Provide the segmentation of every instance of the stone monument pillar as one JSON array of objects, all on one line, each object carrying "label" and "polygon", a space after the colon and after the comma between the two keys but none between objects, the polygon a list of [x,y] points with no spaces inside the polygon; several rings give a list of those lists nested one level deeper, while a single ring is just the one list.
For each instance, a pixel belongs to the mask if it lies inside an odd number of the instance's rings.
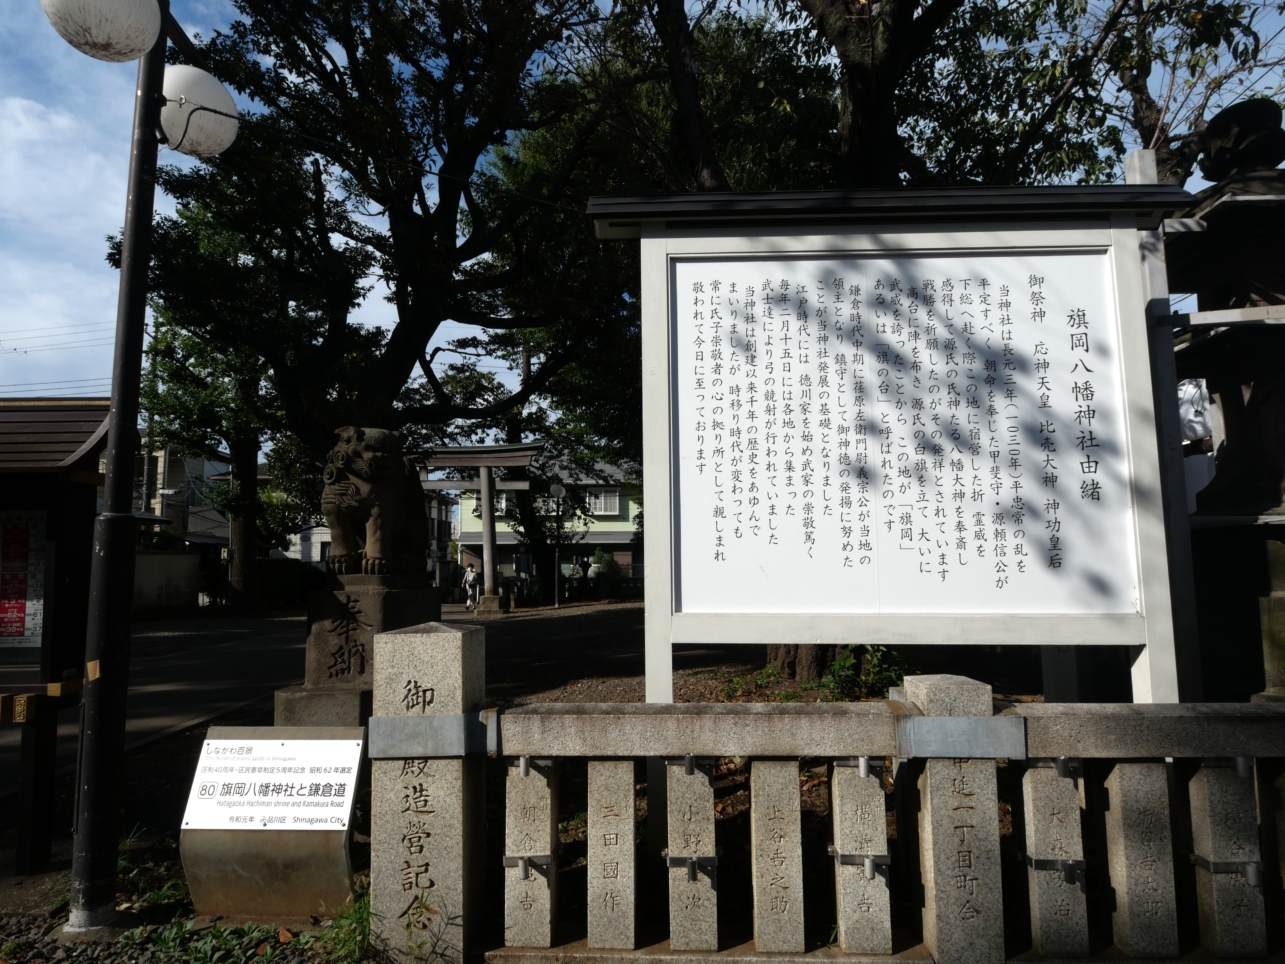
[{"label": "stone monument pillar", "polygon": [[[928,759],[920,781],[920,818],[921,864],[925,896],[923,916],[924,943],[937,964],[998,964],[1005,959],[996,772],[994,760]],[[964,677],[948,675],[906,676],[906,699],[927,716],[991,716],[993,712],[991,686]]]},{"label": "stone monument pillar", "polygon": [[1267,953],[1266,917],[1262,866],[1253,772],[1241,777],[1229,759],[1224,765],[1202,765],[1189,782],[1201,944],[1218,957],[1264,957]]},{"label": "stone monument pillar", "polygon": [[677,951],[714,951],[718,950],[717,877],[715,837],[714,797],[710,775],[700,766],[695,766],[691,774],[686,773],[683,763],[667,764],[668,816],[668,847],[665,852],[669,867],[670,949]]},{"label": "stone monument pillar", "polygon": [[[890,893],[886,867],[882,874],[872,860],[868,868],[863,857],[888,854],[888,842],[884,795],[881,778],[873,774],[862,776],[859,767],[835,765],[830,784],[834,833],[836,900],[839,948],[845,953],[892,954]],[[862,855],[854,863],[843,863],[840,854]],[[873,875],[867,876],[867,869],[874,870]]]},{"label": "stone monument pillar", "polygon": [[587,868],[588,894],[588,944],[590,948],[634,950],[636,941],[636,908],[637,900],[634,777],[634,762],[630,760],[593,760],[588,763]]},{"label": "stone monument pillar", "polygon": [[558,775],[557,760],[514,760],[508,766],[505,786],[504,937],[506,946],[544,948],[553,947],[558,905]]},{"label": "stone monument pillar", "polygon": [[[483,858],[485,809],[482,757],[424,757],[372,760],[370,937],[376,956],[393,964],[429,960],[444,964],[462,964],[475,948],[482,907]],[[485,694],[485,630],[437,622],[380,635],[375,641],[376,663],[373,716],[399,718],[456,717],[481,708]]]},{"label": "stone monument pillar", "polygon": [[305,683],[276,691],[275,724],[279,726],[361,726],[371,714],[374,642],[376,634],[441,619],[440,599],[426,569],[428,526],[424,494],[417,472],[403,454],[401,433],[377,429],[347,427],[337,430],[339,440],[325,469],[322,506],[331,534],[331,556],[327,559],[329,587],[309,594]]},{"label": "stone monument pillar", "polygon": [[1023,791],[1026,820],[1026,841],[1033,947],[1035,952],[1046,957],[1081,957],[1089,954],[1089,940],[1081,811],[1081,790],[1072,778],[1061,776],[1048,760],[1044,766],[1031,765],[1023,777]]},{"label": "stone monument pillar", "polygon": [[755,761],[751,765],[751,856],[753,883],[755,947],[758,952],[789,952],[800,954],[805,950],[799,769],[797,761]]},{"label": "stone monument pillar", "polygon": [[1163,762],[1116,763],[1105,781],[1109,806],[1105,815],[1110,883],[1115,896],[1112,917],[1114,943],[1121,952],[1134,957],[1176,956],[1179,951],[1172,841],[1166,769]]}]

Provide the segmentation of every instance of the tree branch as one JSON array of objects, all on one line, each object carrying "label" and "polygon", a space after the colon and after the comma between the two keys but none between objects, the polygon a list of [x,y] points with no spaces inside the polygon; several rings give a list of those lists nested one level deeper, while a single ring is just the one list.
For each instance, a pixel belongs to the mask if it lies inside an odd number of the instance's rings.
[{"label": "tree branch", "polygon": [[[1082,69],[1071,73],[1059,91],[1055,94],[1037,120],[1028,126],[1004,163],[992,179],[991,183],[1002,183],[1011,180],[1018,167],[1030,152],[1048,124],[1077,87],[1084,82],[1089,71]],[[1129,0],[1118,0],[1105,20],[1097,39],[1082,63],[1089,66],[1097,59],[1121,19]]]},{"label": "tree branch", "polygon": [[405,408],[399,412],[404,424],[415,421],[431,424],[439,424],[456,419],[482,419],[501,415],[517,406],[524,405],[530,398],[539,393],[558,372],[573,360],[575,352],[569,348],[548,355],[539,371],[535,373],[524,387],[504,398],[485,406],[472,407],[440,403]]}]

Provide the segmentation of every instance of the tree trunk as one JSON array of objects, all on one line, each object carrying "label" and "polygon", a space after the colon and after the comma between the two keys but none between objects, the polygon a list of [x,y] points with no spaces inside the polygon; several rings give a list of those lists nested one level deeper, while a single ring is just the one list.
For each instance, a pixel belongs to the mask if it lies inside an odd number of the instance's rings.
[{"label": "tree trunk", "polygon": [[258,456],[259,448],[257,437],[251,435],[231,440],[229,446],[232,463],[232,499],[229,509],[230,534],[228,596],[229,605],[235,612],[247,612],[257,604],[256,560],[258,544],[257,521]]},{"label": "tree trunk", "polygon": [[656,0],[652,20],[664,46],[676,108],[676,130],[688,162],[688,173],[694,180],[698,192],[729,191],[730,187],[720,163],[703,113],[698,86],[694,40],[684,0]]},{"label": "tree trunk", "polygon": [[836,646],[775,644],[768,646],[768,661],[784,679],[804,683],[815,683],[825,675],[834,661],[836,654]]},{"label": "tree trunk", "polygon": [[798,683],[817,683],[827,673],[835,658],[836,647],[819,645],[800,645],[798,649],[795,678]]}]

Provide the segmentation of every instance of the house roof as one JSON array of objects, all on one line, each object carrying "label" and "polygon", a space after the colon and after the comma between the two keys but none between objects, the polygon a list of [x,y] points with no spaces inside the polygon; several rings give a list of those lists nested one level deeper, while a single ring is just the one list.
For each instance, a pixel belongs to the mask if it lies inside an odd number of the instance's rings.
[{"label": "house roof", "polygon": [[1071,219],[1099,218],[1118,213],[1135,215],[1140,228],[1155,229],[1164,218],[1190,206],[1195,197],[1180,187],[1165,185],[1060,185],[1031,187],[981,187],[905,188],[846,191],[740,192],[590,198],[587,209],[600,239],[639,238],[643,223],[691,227],[762,223],[832,224],[909,221]]},{"label": "house roof", "polygon": [[106,398],[0,398],[0,472],[52,472],[61,469],[82,469],[97,470],[97,458],[107,442],[107,418],[111,401]]}]

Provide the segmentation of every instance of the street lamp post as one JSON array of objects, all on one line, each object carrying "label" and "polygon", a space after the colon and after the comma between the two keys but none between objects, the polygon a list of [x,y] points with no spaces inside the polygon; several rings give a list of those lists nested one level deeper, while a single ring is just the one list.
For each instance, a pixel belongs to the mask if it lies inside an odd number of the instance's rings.
[{"label": "street lamp post", "polygon": [[555,608],[560,608],[560,589],[559,585],[560,573],[560,558],[562,515],[562,499],[567,491],[560,483],[553,483],[549,489],[550,494],[554,496],[556,501],[555,538],[555,561],[554,582]]},{"label": "street lamp post", "polygon": [[166,33],[191,52],[195,50],[169,13],[168,0],[105,0],[91,5],[71,0],[41,0],[51,24],[69,43],[97,59],[120,63],[139,58],[126,209],[122,246],[102,513],[95,520],[81,713],[70,905],[68,929],[81,930],[108,924],[115,916],[119,820],[119,776],[126,716],[136,532],[133,498],[134,459],[138,445],[139,397],[158,149],[172,140],[164,131],[177,125],[186,133],[195,123],[200,132],[217,131],[192,148],[177,142],[176,149],[195,154],[215,154],[230,144],[236,133],[235,107],[225,89],[222,100],[211,93],[207,80],[222,88],[211,76],[193,67],[181,68],[203,76],[168,77],[165,63]]}]

